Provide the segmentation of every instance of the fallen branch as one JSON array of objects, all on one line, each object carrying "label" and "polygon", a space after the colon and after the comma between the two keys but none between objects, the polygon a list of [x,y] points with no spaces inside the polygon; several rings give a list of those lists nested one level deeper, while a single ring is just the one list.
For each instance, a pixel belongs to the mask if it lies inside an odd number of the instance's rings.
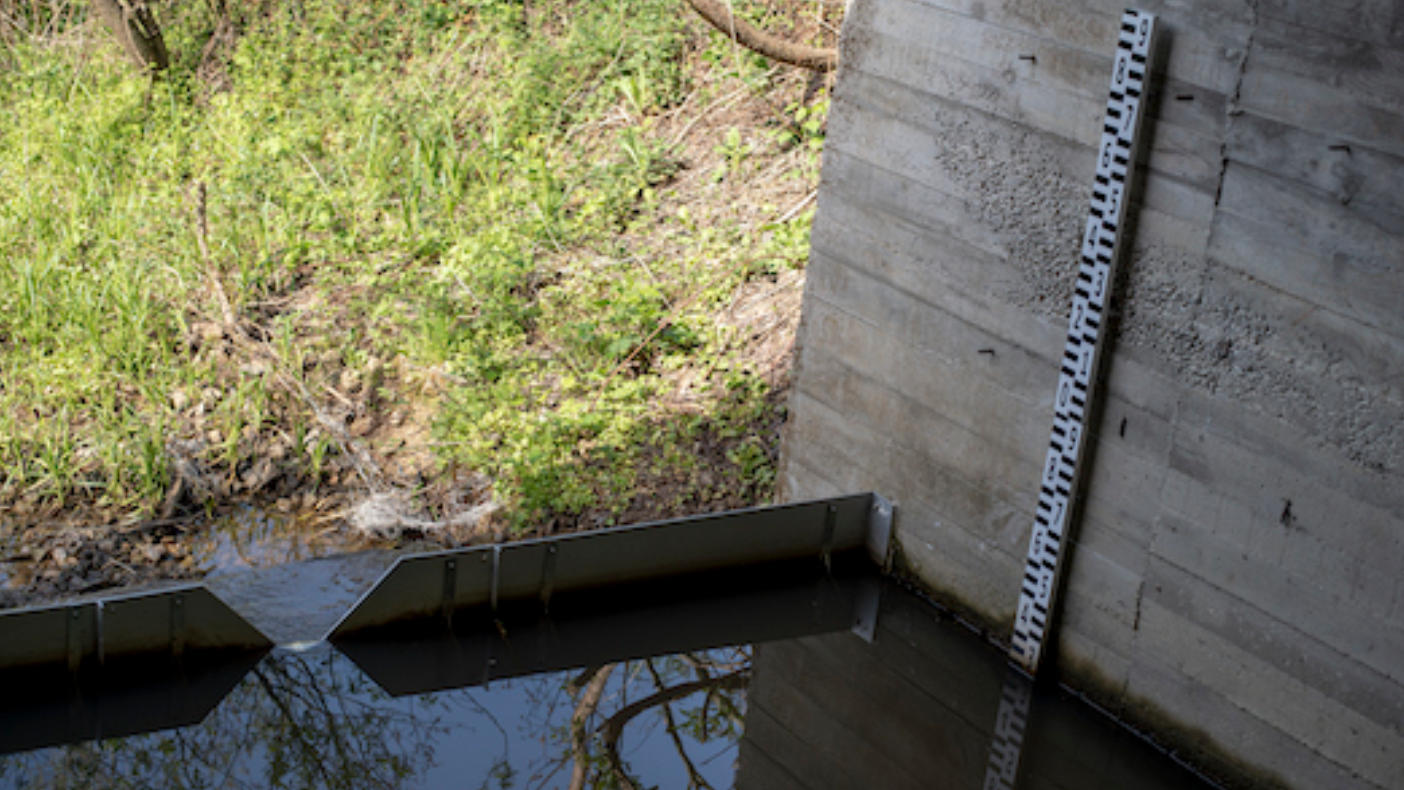
[{"label": "fallen branch", "polygon": [[140,68],[154,73],[165,71],[169,66],[169,55],[160,29],[145,0],[93,0],[93,6],[130,56]]},{"label": "fallen branch", "polygon": [[772,60],[815,71],[824,72],[834,71],[838,64],[838,53],[837,49],[817,48],[790,42],[768,33],[735,16],[729,4],[716,0],[687,0],[690,6],[711,25],[737,43]]}]

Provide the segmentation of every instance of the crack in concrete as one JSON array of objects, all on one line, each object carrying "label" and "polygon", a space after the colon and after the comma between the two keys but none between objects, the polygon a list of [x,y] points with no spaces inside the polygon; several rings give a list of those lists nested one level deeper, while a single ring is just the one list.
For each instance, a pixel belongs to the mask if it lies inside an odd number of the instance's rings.
[{"label": "crack in concrete", "polygon": [[1215,190],[1214,205],[1216,209],[1220,204],[1229,161],[1228,154],[1229,134],[1234,122],[1234,118],[1244,113],[1239,103],[1248,64],[1260,22],[1258,5],[1260,0],[1247,0],[1247,5],[1250,11],[1250,27],[1238,68],[1235,83],[1226,103],[1226,120],[1220,148],[1220,156],[1221,162]]}]

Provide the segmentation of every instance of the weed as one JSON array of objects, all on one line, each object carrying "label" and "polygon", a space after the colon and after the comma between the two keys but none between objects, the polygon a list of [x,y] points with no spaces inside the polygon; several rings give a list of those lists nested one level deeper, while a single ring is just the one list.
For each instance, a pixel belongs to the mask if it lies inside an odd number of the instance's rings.
[{"label": "weed", "polygon": [[[203,461],[227,473],[240,468],[279,430],[312,481],[330,480],[339,453],[312,410],[340,407],[339,370],[362,370],[374,360],[403,360],[402,370],[432,371],[434,433],[441,458],[489,475],[515,526],[591,510],[622,513],[644,468],[688,473],[699,463],[690,453],[657,450],[706,429],[735,442],[724,454],[758,492],[774,478],[764,445],[745,438],[769,415],[765,385],[716,383],[738,367],[736,344],[715,317],[745,278],[803,265],[810,214],[762,227],[692,216],[668,192],[687,173],[675,113],[687,103],[697,69],[751,93],[776,89],[776,71],[678,11],[675,0],[552,0],[470,2],[306,0],[258,4],[229,56],[227,90],[209,90],[196,76],[197,57],[215,21],[201,3],[163,19],[175,59],[170,75],[156,83],[128,69],[117,47],[72,48],[62,36],[94,24],[62,3],[38,4],[0,29],[0,184],[8,198],[0,204],[0,500],[34,496],[59,505],[85,499],[150,514],[171,484],[170,440],[204,441]],[[763,153],[753,134],[733,127],[714,148],[726,175],[748,172]],[[791,107],[786,143],[820,151],[825,103]],[[702,379],[688,407],[706,419],[666,405],[684,370]],[[239,341],[221,303],[252,340]]]},{"label": "weed", "polygon": [[824,144],[829,106],[829,99],[826,97],[811,104],[793,103],[786,108],[787,124],[773,133],[775,138],[783,145],[789,146],[800,145],[817,154],[821,152]]},{"label": "weed", "polygon": [[744,142],[740,129],[734,128],[728,129],[722,143],[717,146],[717,153],[721,156],[722,160],[713,174],[713,179],[719,181],[723,179],[729,174],[739,174],[743,165],[754,149],[752,145]]}]

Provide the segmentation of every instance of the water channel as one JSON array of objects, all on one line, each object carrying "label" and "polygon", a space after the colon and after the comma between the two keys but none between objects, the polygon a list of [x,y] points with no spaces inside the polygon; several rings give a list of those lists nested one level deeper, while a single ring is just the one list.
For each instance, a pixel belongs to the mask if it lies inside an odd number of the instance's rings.
[{"label": "water channel", "polygon": [[[559,601],[548,614],[530,609],[455,622],[454,630],[403,630],[362,640],[312,643],[146,675],[144,680],[78,688],[21,701],[19,680],[0,678],[0,787],[11,788],[567,788],[748,788],[925,787],[1202,788],[1210,785],[1114,722],[1054,689],[1033,689],[1020,742],[1011,745],[996,732],[1009,677],[1002,654],[924,601],[865,572],[837,567],[826,573],[718,574],[700,582],[615,591],[608,596]],[[1007,786],[993,781],[991,754],[1013,746],[1016,767]]]}]

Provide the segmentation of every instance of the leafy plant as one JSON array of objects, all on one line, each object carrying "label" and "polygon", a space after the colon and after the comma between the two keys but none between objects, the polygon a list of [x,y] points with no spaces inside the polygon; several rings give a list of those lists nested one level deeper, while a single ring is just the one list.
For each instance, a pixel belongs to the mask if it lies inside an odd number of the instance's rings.
[{"label": "leafy plant", "polygon": [[713,176],[714,180],[720,181],[728,175],[738,173],[743,165],[754,149],[751,144],[744,142],[739,129],[733,127],[728,129],[722,142],[717,147],[717,153],[722,157],[722,161],[714,172]]},{"label": "leafy plant", "polygon": [[826,97],[811,104],[792,103],[786,108],[787,122],[785,126],[775,132],[774,136],[783,145],[789,146],[800,145],[817,154],[823,149],[830,100]]},{"label": "leafy plant", "polygon": [[[288,462],[310,481],[331,481],[341,458],[321,418],[353,399],[340,377],[383,359],[394,400],[417,399],[431,414],[438,457],[490,476],[510,522],[521,527],[590,510],[622,513],[636,496],[640,474],[692,473],[701,462],[670,447],[707,431],[729,435],[715,462],[765,490],[771,475],[763,442],[744,439],[771,415],[766,387],[726,388],[719,377],[738,367],[738,346],[716,317],[748,276],[803,264],[809,214],[765,227],[690,215],[675,193],[689,163],[682,109],[705,114],[726,92],[782,91],[769,65],[735,52],[666,0],[473,0],[469,2],[302,0],[262,3],[241,11],[240,36],[218,63],[227,81],[208,82],[199,57],[217,24],[209,3],[184,6],[161,19],[174,64],[160,81],[134,74],[116,47],[75,48],[69,35],[90,23],[66,5],[28,4],[0,30],[0,184],[8,198],[0,203],[0,500],[53,508],[80,501],[151,514],[170,491],[172,440],[200,447],[198,460],[231,479],[286,435]],[[734,127],[715,145],[728,173],[740,172],[773,153]],[[818,155],[826,104],[792,109],[794,134]],[[697,378],[684,409],[668,404],[685,377]],[[362,394],[357,409],[380,408]]]}]

